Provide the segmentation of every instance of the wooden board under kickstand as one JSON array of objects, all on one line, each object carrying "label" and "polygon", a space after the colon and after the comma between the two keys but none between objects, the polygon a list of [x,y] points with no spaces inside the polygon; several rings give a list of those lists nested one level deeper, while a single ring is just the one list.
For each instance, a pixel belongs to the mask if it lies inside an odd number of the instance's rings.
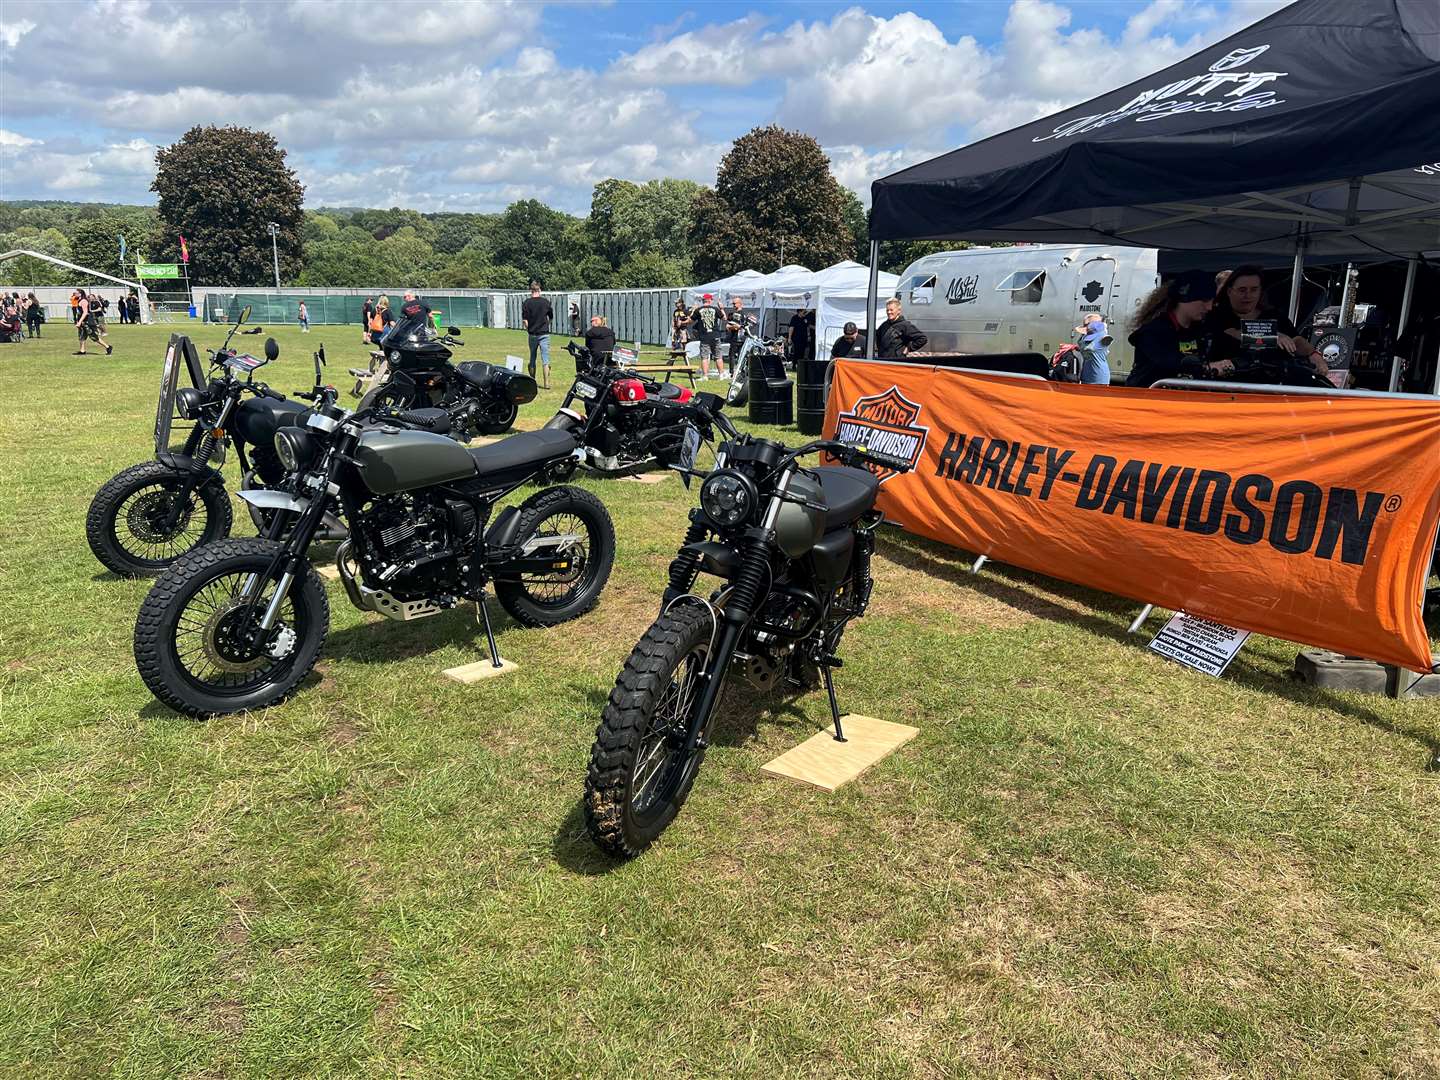
[{"label": "wooden board under kickstand", "polygon": [[317,574],[323,579],[327,581],[335,581],[340,579],[340,574],[338,568],[332,565],[320,565],[315,567]]},{"label": "wooden board under kickstand", "polygon": [[442,674],[447,678],[466,685],[487,679],[505,675],[518,670],[518,664],[502,657],[500,667],[495,667],[489,658],[468,664],[443,670]]},{"label": "wooden board under kickstand", "polygon": [[828,792],[832,792],[890,754],[919,733],[917,728],[850,713],[841,717],[846,742],[835,741],[833,728],[827,727],[804,742],[762,766],[763,774],[799,781]]}]

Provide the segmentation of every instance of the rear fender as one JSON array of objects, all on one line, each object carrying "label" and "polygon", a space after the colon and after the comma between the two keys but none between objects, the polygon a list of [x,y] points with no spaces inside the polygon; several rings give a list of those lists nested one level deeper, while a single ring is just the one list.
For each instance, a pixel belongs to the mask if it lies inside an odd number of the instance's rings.
[{"label": "rear fender", "polygon": [[520,513],[517,507],[511,506],[505,508],[490,526],[485,535],[485,545],[488,550],[492,550],[513,545],[518,535],[520,522]]}]

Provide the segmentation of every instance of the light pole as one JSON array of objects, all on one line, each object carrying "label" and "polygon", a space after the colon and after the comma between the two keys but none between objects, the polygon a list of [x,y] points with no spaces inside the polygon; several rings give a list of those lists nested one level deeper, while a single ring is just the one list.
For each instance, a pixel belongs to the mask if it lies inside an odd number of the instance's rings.
[{"label": "light pole", "polygon": [[268,225],[268,232],[272,239],[272,255],[273,259],[275,288],[277,292],[280,290],[280,279],[278,265],[278,243],[277,239],[280,228],[279,224],[272,221]]}]

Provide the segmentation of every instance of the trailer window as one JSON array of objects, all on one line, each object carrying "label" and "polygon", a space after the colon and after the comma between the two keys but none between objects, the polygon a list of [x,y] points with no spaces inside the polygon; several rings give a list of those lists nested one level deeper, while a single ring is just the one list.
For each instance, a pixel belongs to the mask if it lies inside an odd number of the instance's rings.
[{"label": "trailer window", "polygon": [[1020,270],[1012,273],[999,284],[996,291],[1010,292],[1012,304],[1038,304],[1042,299],[1045,280],[1045,270]]},{"label": "trailer window", "polygon": [[936,275],[933,273],[918,273],[910,277],[901,287],[900,291],[907,291],[919,288],[933,288],[936,280]]}]

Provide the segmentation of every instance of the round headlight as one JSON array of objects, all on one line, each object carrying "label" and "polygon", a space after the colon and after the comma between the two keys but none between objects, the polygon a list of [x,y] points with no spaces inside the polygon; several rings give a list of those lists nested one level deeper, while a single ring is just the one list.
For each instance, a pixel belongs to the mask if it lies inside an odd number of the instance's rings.
[{"label": "round headlight", "polygon": [[281,465],[288,472],[299,472],[308,467],[313,459],[315,450],[314,438],[303,430],[292,427],[279,429],[274,438],[274,448]]},{"label": "round headlight", "polygon": [[401,353],[397,350],[392,350],[389,354],[389,360],[392,362],[399,362],[401,358]]},{"label": "round headlight", "polygon": [[732,528],[746,521],[754,511],[758,500],[758,495],[752,481],[743,474],[732,470],[719,470],[711,473],[703,483],[700,494],[701,508],[708,518],[716,525],[722,528]]},{"label": "round headlight", "polygon": [[205,394],[202,390],[191,387],[185,387],[179,389],[176,393],[175,401],[178,414],[182,419],[192,420],[197,418],[200,410],[205,402]]}]

